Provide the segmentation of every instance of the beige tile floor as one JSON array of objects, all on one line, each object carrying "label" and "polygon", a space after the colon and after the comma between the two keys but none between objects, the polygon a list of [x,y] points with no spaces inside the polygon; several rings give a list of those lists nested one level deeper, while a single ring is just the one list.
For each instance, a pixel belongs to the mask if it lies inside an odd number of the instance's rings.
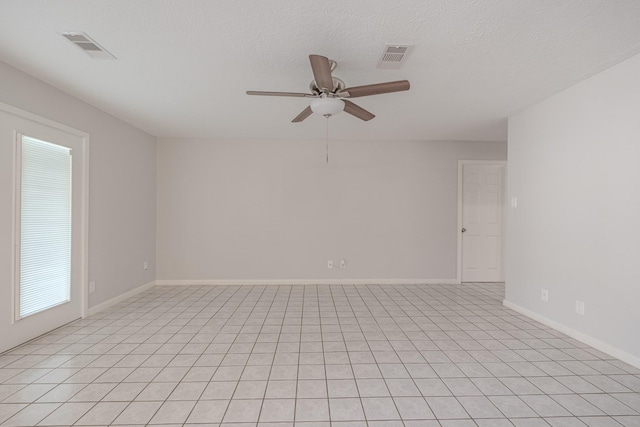
[{"label": "beige tile floor", "polygon": [[505,288],[501,283],[415,286],[215,286],[156,287],[96,315],[61,328],[0,357],[0,424],[10,426],[129,426],[306,427],[356,427],[577,426],[640,426],[640,371],[501,306]]}]

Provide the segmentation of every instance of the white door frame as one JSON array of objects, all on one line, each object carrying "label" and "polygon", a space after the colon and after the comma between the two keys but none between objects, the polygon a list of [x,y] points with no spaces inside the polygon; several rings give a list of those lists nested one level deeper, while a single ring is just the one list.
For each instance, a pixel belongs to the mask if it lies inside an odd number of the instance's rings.
[{"label": "white door frame", "polygon": [[[456,279],[458,283],[462,283],[462,232],[461,232],[463,225],[463,169],[465,165],[505,166],[505,171],[503,183],[504,188],[503,197],[506,197],[506,191],[507,187],[506,176],[507,161],[497,160],[458,160],[458,198],[457,239],[457,264]],[[502,229],[502,246],[504,250],[505,236],[505,224],[506,204],[503,202]],[[504,278],[504,268],[505,252],[503,249],[502,254],[502,273]]]},{"label": "white door frame", "polygon": [[[82,141],[82,172],[81,193],[82,193],[80,225],[81,233],[79,253],[80,270],[81,306],[81,317],[86,317],[88,313],[88,262],[89,258],[88,254],[89,228],[89,150],[90,134],[71,127],[20,109],[4,103],[0,102],[0,111],[56,129],[73,135],[79,137]],[[12,247],[15,248],[17,241],[15,226],[12,236]],[[13,267],[11,284],[12,288],[16,280],[16,271]],[[16,266],[16,254],[14,249],[12,255],[11,265]],[[17,169],[15,151],[13,159],[13,171]],[[15,200],[16,183],[15,180],[12,184],[14,193],[12,198]],[[16,224],[16,213],[14,208],[12,223]],[[17,145],[14,143],[14,151]]]}]

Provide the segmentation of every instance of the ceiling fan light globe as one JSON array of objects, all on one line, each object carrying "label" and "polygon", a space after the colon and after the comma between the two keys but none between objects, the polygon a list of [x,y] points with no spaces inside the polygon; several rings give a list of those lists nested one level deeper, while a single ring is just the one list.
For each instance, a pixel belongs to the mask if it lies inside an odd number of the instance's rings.
[{"label": "ceiling fan light globe", "polygon": [[333,98],[320,98],[311,102],[310,107],[313,112],[325,116],[332,116],[341,112],[344,110],[345,103],[341,99]]}]

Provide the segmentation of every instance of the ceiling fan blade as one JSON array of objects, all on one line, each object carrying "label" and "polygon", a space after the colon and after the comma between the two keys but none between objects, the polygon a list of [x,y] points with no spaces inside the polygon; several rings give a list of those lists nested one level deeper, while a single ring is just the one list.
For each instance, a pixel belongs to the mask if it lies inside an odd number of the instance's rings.
[{"label": "ceiling fan blade", "polygon": [[247,96],[248,95],[253,95],[272,96],[295,97],[316,97],[316,95],[305,93],[278,92],[260,91],[246,91]]},{"label": "ceiling fan blade", "polygon": [[301,122],[311,115],[313,112],[310,106],[306,107],[301,113],[292,120],[293,123]]},{"label": "ceiling fan blade", "polygon": [[345,97],[352,98],[374,95],[408,90],[410,87],[410,82],[406,80],[397,81],[375,84],[346,88],[339,92],[339,95],[344,95]]},{"label": "ceiling fan blade", "polygon": [[317,85],[321,90],[325,89],[331,92],[336,88],[334,88],[333,79],[331,73],[331,65],[329,59],[323,56],[317,55],[309,55],[310,60],[313,73],[315,81]]},{"label": "ceiling fan blade", "polygon": [[343,100],[345,104],[344,111],[362,120],[367,121],[374,119],[375,115],[353,103],[347,100]]}]

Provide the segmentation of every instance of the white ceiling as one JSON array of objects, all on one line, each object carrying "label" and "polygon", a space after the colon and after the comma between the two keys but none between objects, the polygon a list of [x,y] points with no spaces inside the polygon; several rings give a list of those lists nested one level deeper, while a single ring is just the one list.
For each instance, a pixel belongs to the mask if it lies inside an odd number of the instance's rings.
[{"label": "white ceiling", "polygon": [[[297,125],[290,121],[309,104],[310,99],[246,96],[245,90],[306,92],[312,77],[308,54],[325,55],[339,63],[333,74],[352,86],[402,79],[411,81],[411,91],[360,98],[354,101],[378,116],[368,123],[344,113],[330,119],[330,135],[335,138],[356,139],[453,140],[506,140],[507,116],[640,52],[640,1],[634,0],[265,0],[0,0],[0,59],[158,137],[265,138],[325,138],[325,118],[314,115]],[[63,31],[84,31],[117,57],[117,61],[93,60],[58,33]],[[385,43],[416,45],[401,70],[382,70],[375,67]]]}]

